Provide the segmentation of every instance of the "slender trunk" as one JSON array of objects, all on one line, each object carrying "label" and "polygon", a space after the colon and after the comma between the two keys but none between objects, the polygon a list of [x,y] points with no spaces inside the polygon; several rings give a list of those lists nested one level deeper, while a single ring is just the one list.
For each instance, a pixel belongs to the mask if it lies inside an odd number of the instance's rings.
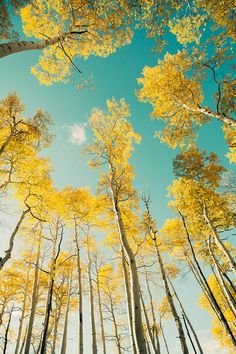
[{"label": "slender trunk", "polygon": [[192,244],[188,230],[185,219],[181,213],[180,214],[182,219],[186,234],[188,242],[190,246],[191,252],[194,260],[197,266],[199,272],[204,282],[204,285],[207,291],[210,301],[211,306],[214,307],[218,317],[228,336],[231,341],[236,348],[236,338],[235,338],[229,325],[214,295],[204,275],[199,264],[193,247]]},{"label": "slender trunk", "polygon": [[7,304],[6,300],[3,300],[2,307],[1,305],[0,320],[0,327],[2,325],[3,321],[3,316],[5,312],[5,308]]},{"label": "slender trunk", "polygon": [[129,330],[131,345],[132,354],[137,354],[136,345],[135,347],[134,333],[132,323],[132,314],[131,297],[129,283],[129,279],[127,270],[126,266],[126,262],[124,253],[123,249],[123,247],[121,252],[122,254],[122,266],[124,279],[125,291],[126,295],[127,311],[128,309],[127,314],[128,320]]},{"label": "slender trunk", "polygon": [[194,353],[197,354],[197,352],[193,341],[190,333],[189,330],[186,319],[184,313],[182,313],[183,317],[183,322],[185,326],[187,334],[193,349]]},{"label": "slender trunk", "polygon": [[19,354],[22,354],[23,352],[26,341],[26,339],[28,328],[26,327],[23,340],[19,351]]},{"label": "slender trunk", "polygon": [[131,290],[131,294],[132,314],[134,334],[135,342],[137,350],[140,354],[147,354],[144,335],[143,331],[141,310],[140,297],[140,288],[138,274],[135,257],[133,252],[128,242],[125,228],[123,222],[122,217],[115,185],[115,174],[113,170],[112,166],[110,166],[112,175],[110,183],[110,188],[112,197],[113,205],[113,209],[121,245],[123,248],[128,261],[130,274]]},{"label": "slender trunk", "polygon": [[93,286],[92,282],[91,269],[91,258],[90,256],[89,243],[87,247],[88,263],[88,271],[89,285],[90,303],[90,313],[92,332],[92,352],[93,354],[97,354],[97,350],[96,331],[95,318],[94,303]]},{"label": "slender trunk", "polygon": [[103,350],[103,354],[106,354],[106,343],[105,339],[104,324],[103,314],[102,309],[101,300],[101,296],[99,280],[98,273],[97,264],[96,264],[97,282],[97,288],[98,300],[99,312],[100,320],[101,332],[102,342]]},{"label": "slender trunk", "polygon": [[26,286],[23,299],[23,305],[22,310],[19,327],[17,339],[15,351],[15,354],[18,354],[20,346],[21,336],[22,334],[23,324],[25,316],[26,306],[28,291],[29,284],[30,268],[29,268],[27,273],[27,277]]},{"label": "slender trunk", "polygon": [[75,240],[77,252],[77,261],[78,281],[79,301],[78,307],[79,317],[79,354],[83,354],[83,297],[82,278],[81,268],[80,251],[79,242],[78,237],[76,221],[75,222],[74,226],[75,228]]},{"label": "slender trunk", "polygon": [[65,41],[70,38],[68,37],[70,36],[79,35],[83,34],[87,32],[86,30],[82,31],[77,31],[79,32],[72,31],[67,33],[63,33],[60,35],[56,37],[52,38],[50,38],[36,42],[32,41],[20,41],[4,43],[0,44],[0,58],[13,54],[24,51],[33,50],[41,50],[45,48],[59,43]]},{"label": "slender trunk", "polygon": [[154,353],[157,354],[159,353],[155,345],[154,337],[153,336],[151,330],[148,316],[145,305],[144,300],[142,294],[143,293],[140,293],[140,297],[143,310],[145,320],[148,334],[148,336],[150,340],[151,346],[153,350]]},{"label": "slender trunk", "polygon": [[160,346],[158,332],[157,327],[157,323],[154,308],[152,295],[149,283],[147,270],[145,264],[144,265],[145,277],[149,298],[151,309],[153,325],[153,336],[156,341],[156,348],[158,352],[159,354],[160,352]]},{"label": "slender trunk", "polygon": [[64,326],[63,335],[62,343],[61,354],[66,354],[67,337],[68,327],[68,321],[70,306],[70,298],[72,282],[72,274],[70,274],[70,276],[68,280],[67,300],[65,314]]},{"label": "slender trunk", "polygon": [[218,233],[210,220],[207,213],[206,208],[204,210],[204,216],[207,223],[209,227],[212,232],[216,246],[219,248],[224,255],[230,266],[235,276],[236,276],[236,264],[234,260],[234,259],[221,240],[218,234]]},{"label": "slender trunk", "polygon": [[163,263],[162,258],[159,251],[156,239],[156,236],[154,236],[154,244],[161,273],[163,282],[164,284],[165,290],[170,308],[175,321],[179,336],[179,337],[181,344],[182,352],[185,354],[189,354],[189,353],[184,332],[183,327],[173,300],[169,287]]},{"label": "slender trunk", "polygon": [[235,294],[236,296],[236,288],[232,281],[229,277],[226,272],[222,272],[223,277],[227,280],[230,285],[231,289]]},{"label": "slender trunk", "polygon": [[122,354],[121,347],[120,336],[119,336],[117,323],[115,315],[114,306],[111,293],[109,292],[108,296],[110,301],[110,306],[112,318],[115,334],[116,342],[116,346],[119,354]]},{"label": "slender trunk", "polygon": [[216,271],[216,275],[215,275],[217,282],[218,282],[224,297],[235,318],[236,318],[236,303],[232,295],[227,286],[221,273],[221,271],[219,267],[218,262],[213,252],[211,246],[211,242],[209,237],[208,242],[208,246],[209,252],[213,261]]},{"label": "slender trunk", "polygon": [[189,327],[190,328],[196,342],[198,349],[200,353],[200,354],[204,354],[197,335],[192,325],[192,324],[187,315],[181,301],[180,300],[172,283],[170,279],[168,277],[168,280],[172,288],[174,295],[178,302],[182,311],[184,317],[184,321],[186,320],[187,323]]},{"label": "slender trunk", "polygon": [[215,118],[220,121],[230,126],[236,127],[236,122],[233,118],[217,112],[215,112],[205,107],[192,106],[192,107],[189,106],[185,104],[183,104],[183,107],[189,111],[196,113],[205,114],[203,115],[208,116],[212,118]]},{"label": "slender trunk", "polygon": [[164,331],[163,329],[161,319],[160,322],[160,328],[162,335],[165,346],[167,353],[168,354],[170,354],[167,342]]},{"label": "slender trunk", "polygon": [[63,228],[61,225],[62,229],[60,239],[57,250],[57,254],[56,251],[56,245],[58,237],[59,225],[58,221],[56,224],[56,234],[54,238],[53,239],[53,247],[51,263],[50,271],[50,275],[47,300],[46,306],[46,310],[44,324],[42,340],[41,349],[40,354],[46,354],[47,349],[48,335],[49,335],[48,331],[50,316],[51,316],[52,302],[54,283],[55,277],[56,263],[60,253],[60,249],[63,235]]},{"label": "slender trunk", "polygon": [[32,294],[31,305],[30,315],[29,320],[27,333],[26,338],[25,349],[24,354],[29,354],[30,350],[30,346],[33,328],[36,311],[37,302],[38,290],[39,270],[39,266],[41,247],[42,235],[40,230],[40,233],[38,243],[37,255],[35,267],[34,278],[33,290]]},{"label": "slender trunk", "polygon": [[7,354],[7,350],[8,338],[9,331],[11,320],[12,314],[14,307],[14,305],[13,305],[10,311],[9,316],[8,322],[6,328],[4,339],[4,341],[3,352],[1,353],[6,354]]},{"label": "slender trunk", "polygon": [[56,352],[57,339],[58,333],[58,326],[61,313],[61,304],[58,305],[58,302],[56,301],[55,315],[54,326],[53,340],[52,347],[52,354],[55,354]]},{"label": "slender trunk", "polygon": [[26,215],[29,211],[29,209],[23,211],[19,220],[17,224],[10,237],[9,243],[9,247],[8,248],[5,252],[5,256],[1,258],[0,259],[0,270],[2,269],[5,264],[11,257],[11,255],[14,245],[15,236],[16,236],[23,221]]}]

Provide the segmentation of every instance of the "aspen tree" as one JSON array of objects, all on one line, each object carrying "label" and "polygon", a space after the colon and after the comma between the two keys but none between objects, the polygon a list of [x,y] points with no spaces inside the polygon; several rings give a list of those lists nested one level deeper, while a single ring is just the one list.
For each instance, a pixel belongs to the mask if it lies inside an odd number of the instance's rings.
[{"label": "aspen tree", "polygon": [[139,288],[140,290],[137,268],[134,254],[130,246],[128,236],[126,232],[122,213],[123,205],[129,202],[131,209],[135,202],[134,197],[135,193],[132,184],[133,174],[132,167],[129,165],[128,160],[133,150],[133,144],[140,141],[140,137],[134,133],[130,124],[126,118],[129,114],[128,106],[122,99],[119,105],[114,99],[107,101],[108,114],[95,108],[90,119],[90,123],[94,136],[94,143],[87,149],[94,157],[91,161],[91,165],[98,166],[102,163],[107,163],[109,169],[108,173],[102,176],[102,180],[107,189],[107,195],[110,202],[113,207],[113,211],[121,245],[123,248],[129,264],[132,313],[133,328],[136,348],[139,353],[146,353],[146,348],[142,325],[142,321],[140,297]]}]

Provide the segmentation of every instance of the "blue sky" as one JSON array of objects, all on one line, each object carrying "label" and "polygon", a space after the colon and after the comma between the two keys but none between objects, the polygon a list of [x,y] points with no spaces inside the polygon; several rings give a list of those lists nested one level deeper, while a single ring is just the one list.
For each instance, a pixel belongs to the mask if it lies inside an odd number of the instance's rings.
[{"label": "blue sky", "polygon": [[[152,41],[145,38],[144,32],[139,32],[135,36],[131,45],[119,49],[116,53],[105,59],[94,57],[90,58],[86,61],[77,60],[77,64],[86,77],[92,74],[96,86],[94,90],[87,89],[82,91],[77,91],[74,82],[67,84],[58,84],[48,87],[40,86],[36,78],[30,74],[30,67],[35,64],[40,53],[36,52],[24,52],[1,59],[0,72],[1,83],[0,88],[0,99],[4,98],[9,92],[16,91],[26,106],[26,112],[28,116],[33,114],[37,108],[41,108],[51,114],[54,120],[54,124],[51,130],[55,137],[52,146],[42,154],[51,158],[53,172],[52,176],[56,186],[60,189],[67,185],[78,187],[90,186],[95,192],[98,179],[98,172],[88,169],[86,158],[81,155],[81,146],[70,143],[70,127],[76,124],[85,125],[85,132],[89,142],[91,134],[86,126],[87,120],[93,107],[105,108],[107,98],[115,97],[117,99],[124,97],[131,109],[131,121],[136,132],[142,135],[141,145],[136,147],[132,160],[137,176],[135,180],[135,186],[140,193],[149,188],[153,202],[152,206],[153,214],[161,227],[167,217],[171,217],[171,212],[167,207],[168,198],[166,188],[173,181],[172,166],[172,161],[177,152],[160,143],[158,139],[154,139],[154,131],[160,129],[163,124],[159,121],[151,121],[149,116],[152,109],[150,105],[138,102],[135,96],[135,91],[138,87],[137,79],[141,74],[142,69],[145,65],[152,66],[156,65],[158,58],[163,56],[153,55],[151,51]],[[211,122],[201,129],[199,141],[200,147],[207,150],[216,152],[225,166],[230,167],[225,156],[227,150],[219,122]],[[199,291],[191,280],[179,280],[178,287],[181,291],[187,307],[191,310],[192,300],[197,302]],[[207,338],[210,324],[208,316],[196,307],[193,314],[194,322]],[[164,52],[174,53],[178,48],[174,36],[168,35],[168,46]],[[207,99],[206,103],[211,104]]]}]

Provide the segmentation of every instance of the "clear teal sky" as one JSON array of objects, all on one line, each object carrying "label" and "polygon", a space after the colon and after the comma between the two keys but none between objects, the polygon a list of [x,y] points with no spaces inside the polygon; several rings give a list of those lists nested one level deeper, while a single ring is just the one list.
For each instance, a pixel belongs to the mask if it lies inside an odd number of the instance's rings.
[{"label": "clear teal sky", "polygon": [[[51,132],[55,135],[52,147],[43,153],[51,158],[53,171],[52,176],[57,187],[61,188],[68,184],[77,187],[90,186],[95,192],[98,179],[98,173],[87,168],[86,158],[81,155],[81,147],[72,144],[69,140],[69,131],[68,126],[80,123],[86,123],[93,107],[105,108],[106,99],[114,96],[117,99],[124,97],[130,105],[132,114],[131,121],[136,132],[142,135],[141,145],[137,147],[132,159],[137,176],[135,180],[135,185],[139,192],[149,189],[153,200],[153,213],[161,227],[165,219],[172,215],[167,206],[166,187],[171,184],[173,178],[172,171],[172,160],[177,152],[172,150],[153,137],[155,131],[162,127],[162,123],[158,121],[151,121],[149,115],[152,109],[150,105],[138,102],[135,96],[135,91],[138,87],[136,79],[140,77],[142,69],[145,65],[154,66],[157,62],[158,56],[151,53],[152,41],[145,38],[144,33],[138,32],[131,45],[119,49],[116,53],[105,59],[93,57],[86,61],[77,60],[77,64],[86,76],[93,75],[96,86],[95,90],[76,91],[75,84],[59,84],[47,87],[40,86],[36,78],[30,74],[30,67],[36,63],[39,53],[35,52],[26,52],[2,58],[0,68],[0,99],[4,98],[9,92],[16,91],[27,108],[27,115],[32,115],[38,107],[49,112],[54,119],[54,125]],[[207,150],[216,152],[225,166],[230,167],[225,156],[227,150],[219,122],[212,122],[201,129],[199,142],[201,147]],[[181,280],[178,287],[184,297],[187,308],[192,311],[191,301],[197,301],[199,292],[191,280]],[[204,313],[196,307],[193,321],[206,337],[209,326],[209,319]],[[178,48],[173,35],[168,35],[169,44],[166,50],[174,54]],[[177,353],[177,349],[173,348],[172,354]],[[218,353],[215,349],[207,353]],[[91,133],[87,132],[89,138]]]}]

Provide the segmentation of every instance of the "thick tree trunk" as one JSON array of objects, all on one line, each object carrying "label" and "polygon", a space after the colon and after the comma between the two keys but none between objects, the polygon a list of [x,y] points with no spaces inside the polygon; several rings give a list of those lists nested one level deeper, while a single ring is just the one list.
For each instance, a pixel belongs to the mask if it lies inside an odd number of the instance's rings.
[{"label": "thick tree trunk", "polygon": [[77,252],[77,261],[78,281],[79,301],[78,307],[79,323],[79,354],[83,354],[83,295],[82,280],[81,267],[80,254],[80,250],[78,236],[77,230],[76,219],[74,224],[75,232],[75,240]]},{"label": "thick tree trunk", "polygon": [[119,203],[116,192],[114,179],[115,175],[112,167],[110,165],[112,177],[111,175],[110,187],[113,204],[113,209],[121,245],[123,248],[128,261],[130,274],[131,288],[131,294],[132,314],[134,334],[135,342],[137,350],[139,354],[145,354],[147,353],[145,341],[142,324],[142,320],[140,298],[140,288],[138,274],[135,257],[133,252],[128,242],[125,229],[122,218]]},{"label": "thick tree trunk", "polygon": [[22,310],[19,327],[18,332],[17,340],[16,343],[15,354],[18,354],[20,346],[21,337],[22,333],[24,318],[25,320],[26,305],[28,293],[29,281],[30,272],[30,268],[29,268],[27,273],[27,277],[26,286],[23,299],[23,305]]},{"label": "thick tree trunk", "polygon": [[69,37],[83,34],[87,32],[86,30],[82,31],[73,31],[65,33],[60,34],[60,35],[53,38],[47,38],[47,39],[36,42],[32,41],[20,41],[4,43],[0,44],[0,58],[2,58],[11,54],[20,53],[18,52],[33,50],[41,50],[47,47],[69,40]]},{"label": "thick tree trunk", "polygon": [[126,266],[126,262],[124,253],[123,249],[123,247],[121,252],[122,254],[122,265],[124,280],[125,289],[127,308],[127,314],[129,329],[131,345],[132,354],[137,354],[137,352],[135,344],[133,328],[132,323],[132,314],[131,297],[129,283],[129,279],[127,270]]},{"label": "thick tree trunk", "polygon": [[212,118],[215,118],[220,121],[230,126],[236,127],[236,121],[231,117],[226,116],[223,114],[215,112],[205,107],[201,107],[193,106],[191,107],[185,104],[183,104],[183,107],[189,111],[195,113],[199,113]]},{"label": "thick tree trunk", "polygon": [[29,354],[32,334],[35,316],[37,303],[38,290],[39,270],[39,266],[41,247],[42,235],[40,230],[40,233],[38,243],[37,255],[35,267],[34,278],[33,290],[32,294],[31,305],[30,315],[29,320],[27,333],[26,338],[25,349],[24,354]]},{"label": "thick tree trunk", "polygon": [[9,247],[8,248],[5,252],[5,256],[2,258],[0,258],[0,270],[1,270],[7,261],[11,258],[11,254],[14,246],[15,236],[16,236],[23,221],[25,217],[29,211],[29,209],[23,211],[19,220],[15,228],[10,237],[9,243]]}]

